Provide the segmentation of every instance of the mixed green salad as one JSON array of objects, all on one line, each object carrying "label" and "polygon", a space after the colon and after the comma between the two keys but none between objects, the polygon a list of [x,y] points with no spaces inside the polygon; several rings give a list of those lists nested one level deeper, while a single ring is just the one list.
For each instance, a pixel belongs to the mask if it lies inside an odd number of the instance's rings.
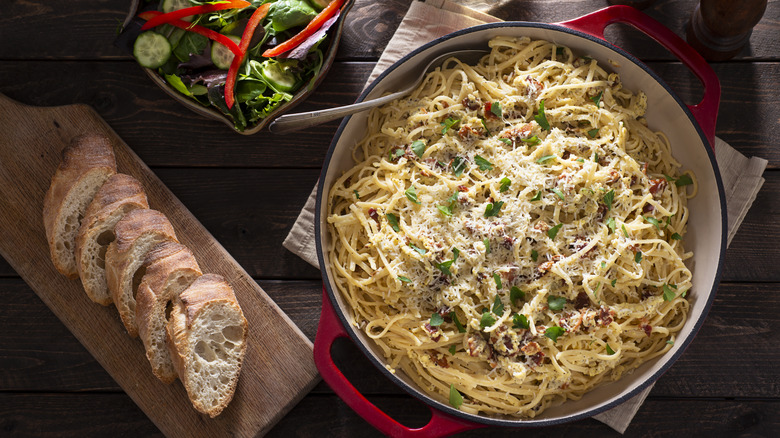
[{"label": "mixed green salad", "polygon": [[134,33],[133,54],[140,65],[157,71],[173,89],[205,106],[214,108],[232,120],[237,130],[242,131],[264,119],[282,104],[291,100],[296,92],[305,86],[312,86],[322,69],[328,29],[338,20],[344,0],[231,0],[209,1],[187,0],[153,0],[137,15],[140,28],[124,30]]}]

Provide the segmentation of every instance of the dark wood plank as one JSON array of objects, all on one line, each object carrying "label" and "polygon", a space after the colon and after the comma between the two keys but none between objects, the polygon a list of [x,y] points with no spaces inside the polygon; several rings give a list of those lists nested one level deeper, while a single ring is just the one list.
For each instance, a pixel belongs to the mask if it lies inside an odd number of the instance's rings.
[{"label": "dark wood plank", "polygon": [[[693,343],[668,372],[660,378],[652,392],[652,396],[683,397],[756,397],[777,398],[780,393],[780,368],[773,365],[780,359],[780,339],[773,335],[773,328],[780,325],[778,283],[724,283],[719,289],[710,313]],[[4,278],[0,283],[0,291],[6,310],[0,314],[0,333],[4,334],[0,347],[0,391],[119,391],[119,387],[21,280]],[[302,330],[310,339],[314,339],[319,318],[321,283],[316,281],[260,281],[260,285]],[[358,389],[367,394],[402,394],[401,390],[381,375],[352,342],[344,341],[334,345],[333,356],[337,364]],[[333,392],[322,382],[313,390],[314,394],[329,394]],[[726,386],[722,382],[734,382]]]},{"label": "dark wood plank", "polygon": [[[315,169],[193,169],[165,168],[154,170],[159,177],[205,227],[252,276],[258,278],[297,279],[320,279],[319,271],[282,247],[282,243],[318,179],[319,171]],[[725,255],[722,281],[780,281],[780,272],[772,261],[780,259],[780,247],[776,243],[780,237],[780,198],[776,195],[780,189],[780,171],[770,170],[765,173],[766,182]],[[4,260],[0,259],[0,277],[17,275]]]},{"label": "dark wood plank", "polygon": [[[133,404],[124,394],[44,394],[0,394],[0,429],[6,437],[45,436],[71,437],[120,435],[154,437],[163,436]],[[741,436],[773,436],[780,428],[780,402],[761,400],[718,400],[660,399],[650,397],[640,409],[624,436],[629,437],[673,436],[706,436],[711,438]],[[307,436],[330,436],[349,437],[377,436],[377,432],[335,396],[310,396],[297,405],[267,436],[272,437]],[[508,437],[520,434],[525,437],[554,437],[587,436],[621,437],[618,433],[594,419],[586,419],[566,424],[542,428],[486,428],[460,433],[458,437]],[[418,403],[399,403],[397,396],[371,398],[379,406],[387,409],[395,419],[408,427],[420,427],[430,419],[429,411]]]},{"label": "dark wood plank", "polygon": [[[43,0],[21,2],[6,2],[3,15],[0,19],[0,41],[5,42],[0,49],[0,59],[14,60],[23,59],[120,59],[130,57],[112,45],[118,28],[129,11],[129,0],[108,0],[98,3],[81,0],[66,2],[50,2]],[[383,1],[382,12],[377,14],[372,0],[359,0],[348,16],[342,47],[339,52],[339,59],[376,59],[381,53],[406,12],[412,0],[395,0]],[[571,0],[536,0],[532,1],[502,0],[487,2],[472,0],[454,0],[457,2],[494,15],[502,19],[548,23],[569,20],[594,11],[608,5],[602,0],[575,1]],[[735,58],[745,60],[777,60],[780,56],[780,41],[776,38],[780,11],[776,2],[770,2],[762,20],[754,29],[749,45]],[[643,59],[670,60],[671,56],[666,50],[650,42],[649,38],[624,25],[616,25],[606,33],[609,40]],[[644,11],[682,37],[697,0],[685,0],[670,2],[657,2]],[[58,39],[57,35],[69,35]]]}]

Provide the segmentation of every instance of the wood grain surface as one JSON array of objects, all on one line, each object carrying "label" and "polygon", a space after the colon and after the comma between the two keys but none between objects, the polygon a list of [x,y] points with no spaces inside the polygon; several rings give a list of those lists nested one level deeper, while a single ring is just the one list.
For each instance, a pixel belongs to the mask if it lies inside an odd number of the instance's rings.
[{"label": "wood grain surface", "polygon": [[[0,186],[5,188],[0,203],[0,253],[120,386],[166,435],[179,437],[252,436],[265,433],[318,382],[318,374],[313,363],[311,342],[181,203],[91,108],[81,105],[42,108],[21,105],[0,95],[0,173]],[[118,171],[136,177],[143,185],[148,195],[150,207],[164,213],[172,223],[180,241],[192,250],[204,273],[220,274],[232,285],[248,322],[247,349],[234,399],[215,420],[199,414],[193,409],[181,384],[164,385],[153,376],[141,342],[128,336],[120,322],[115,308],[96,305],[88,299],[79,282],[58,274],[49,259],[49,253],[41,219],[43,198],[53,174],[60,162],[61,151],[74,137],[87,133],[105,134],[114,146]],[[274,394],[273,402],[269,402],[266,394]]]},{"label": "wood grain surface", "polygon": [[[319,271],[280,246],[316,180],[338,123],[333,122],[288,136],[263,133],[249,137],[234,134],[226,127],[188,112],[155,86],[132,59],[111,44],[116,30],[129,6],[129,0],[14,0],[0,3],[0,92],[25,104],[39,106],[85,104],[94,109],[305,334],[313,341],[319,319],[321,287]],[[748,46],[733,60],[711,64],[721,81],[722,97],[716,134],[747,156],[759,156],[770,160],[765,183],[726,254],[721,283],[708,318],[691,346],[657,383],[624,435],[631,437],[780,437],[780,345],[775,335],[780,309],[780,137],[780,0],[770,0],[763,18],[755,28]],[[163,436],[161,432],[95,358],[6,262],[0,259],[0,334],[0,436]],[[374,65],[413,0],[358,0],[349,15],[337,59],[324,83],[297,109],[308,110],[351,103],[357,97]],[[378,435],[321,381],[268,432],[269,437],[360,437]],[[336,343],[332,354],[343,371],[368,398],[408,426],[422,426],[431,417],[428,409],[393,385],[350,342]],[[644,61],[689,103],[701,95],[700,85],[684,67],[649,38],[622,24],[608,27],[608,38]],[[502,18],[544,22],[564,21],[606,6],[607,0],[456,0]],[[491,428],[460,434],[466,437],[522,437],[621,436],[606,425],[591,419],[537,430]],[[687,21],[699,0],[659,0],[643,11],[684,38]]]}]

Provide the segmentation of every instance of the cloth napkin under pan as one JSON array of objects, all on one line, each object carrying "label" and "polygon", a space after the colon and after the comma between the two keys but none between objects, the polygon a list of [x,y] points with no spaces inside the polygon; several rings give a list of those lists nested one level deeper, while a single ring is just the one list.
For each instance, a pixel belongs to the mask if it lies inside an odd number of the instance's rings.
[{"label": "cloth napkin under pan", "polygon": [[[501,20],[490,15],[444,0],[428,0],[424,2],[413,2],[397,30],[385,49],[367,82],[371,83],[383,71],[399,59],[418,47],[441,36],[467,27]],[[731,241],[764,182],[762,175],[768,161],[757,157],[747,158],[722,140],[715,138],[715,152],[726,194],[728,222],[728,245]],[[319,267],[316,252],[314,221],[316,185],[282,245],[315,267]],[[619,406],[593,417],[621,433],[625,431],[652,388],[652,385]]]}]

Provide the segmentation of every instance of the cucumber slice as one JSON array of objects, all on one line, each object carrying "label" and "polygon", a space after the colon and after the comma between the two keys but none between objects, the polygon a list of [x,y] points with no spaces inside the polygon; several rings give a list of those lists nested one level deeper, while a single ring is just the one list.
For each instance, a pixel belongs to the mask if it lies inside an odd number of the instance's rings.
[{"label": "cucumber slice", "polygon": [[274,89],[279,92],[289,92],[297,88],[299,81],[297,77],[289,71],[289,66],[284,65],[280,62],[276,61],[265,61],[261,67],[260,72],[263,77],[269,84]]},{"label": "cucumber slice", "polygon": [[[229,69],[234,57],[234,53],[225,46],[215,41],[212,41],[211,56],[212,61],[217,68],[226,70]],[[240,42],[240,38],[236,36],[227,36],[238,45]]]},{"label": "cucumber slice", "polygon": [[138,36],[134,44],[133,52],[134,56],[142,67],[155,69],[166,63],[171,56],[172,49],[170,43],[165,36],[153,31],[146,31]]},{"label": "cucumber slice", "polygon": [[[185,8],[195,6],[188,0],[164,0],[162,4],[162,8],[164,13],[166,13]],[[190,22],[193,20],[193,16],[190,16],[182,18],[183,21]]]}]

